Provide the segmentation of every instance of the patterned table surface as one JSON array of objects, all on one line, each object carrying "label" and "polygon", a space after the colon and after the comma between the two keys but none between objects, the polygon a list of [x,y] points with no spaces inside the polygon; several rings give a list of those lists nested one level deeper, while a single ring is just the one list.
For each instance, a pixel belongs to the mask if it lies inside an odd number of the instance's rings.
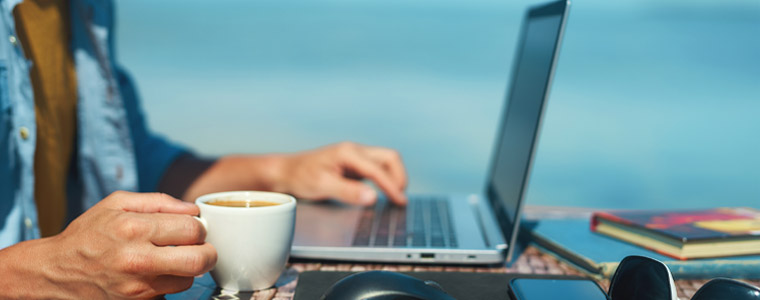
[{"label": "patterned table surface", "polygon": [[[356,271],[381,270],[407,272],[424,271],[441,272],[445,271],[456,272],[481,272],[567,275],[586,276],[574,267],[558,260],[552,256],[541,252],[533,246],[528,246],[510,267],[502,266],[481,267],[461,266],[403,265],[356,263],[349,263],[293,262],[289,263],[286,271],[281,277],[275,287],[251,293],[232,295],[212,296],[211,299],[255,299],[278,300],[293,299],[299,273],[305,271]],[[525,206],[523,213],[523,217],[530,219],[578,217],[583,218],[589,217],[593,209],[585,208],[553,207]],[[693,295],[707,280],[676,280],[678,295],[681,299],[690,299]],[[609,280],[598,281],[604,290],[608,290]],[[742,280],[749,283],[760,287],[760,280]],[[207,274],[204,278],[208,283],[207,290],[214,284]],[[201,298],[209,298],[205,295]],[[199,298],[194,296],[190,298]]]},{"label": "patterned table surface", "polygon": [[[230,295],[217,296],[216,299],[234,299],[279,300],[293,299],[299,272],[316,270],[327,271],[356,271],[379,270],[408,272],[423,271],[487,272],[498,273],[519,273],[540,274],[573,275],[584,276],[581,272],[549,255],[541,252],[533,247],[528,247],[509,269],[504,266],[482,267],[444,266],[410,265],[366,264],[340,263],[300,262],[289,263],[287,270],[279,281],[277,287],[256,292],[252,294]],[[689,299],[707,280],[677,280],[678,296],[682,299]],[[598,281],[606,291],[609,280]],[[744,281],[755,285],[760,285],[760,280],[746,280]]]}]

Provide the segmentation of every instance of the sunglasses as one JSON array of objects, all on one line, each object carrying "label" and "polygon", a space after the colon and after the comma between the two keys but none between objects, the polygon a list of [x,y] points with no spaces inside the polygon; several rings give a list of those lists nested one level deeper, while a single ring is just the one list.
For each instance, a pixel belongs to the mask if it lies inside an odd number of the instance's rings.
[{"label": "sunglasses", "polygon": [[[642,256],[628,256],[621,261],[611,280],[608,295],[609,300],[678,300],[674,281],[668,267],[663,263],[654,259]],[[700,288],[690,300],[760,300],[760,288],[743,282],[725,278],[717,278],[709,281]]]}]

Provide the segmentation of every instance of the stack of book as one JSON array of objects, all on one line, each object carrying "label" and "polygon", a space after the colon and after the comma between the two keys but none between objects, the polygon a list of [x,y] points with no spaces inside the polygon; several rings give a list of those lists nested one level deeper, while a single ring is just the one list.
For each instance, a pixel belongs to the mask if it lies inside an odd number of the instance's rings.
[{"label": "stack of book", "polygon": [[641,255],[655,258],[667,264],[676,278],[710,278],[721,276],[736,278],[760,278],[760,210],[749,208],[716,208],[718,209],[667,211],[610,211],[589,213],[583,217],[575,216],[564,218],[543,218],[523,221],[532,241],[539,249],[575,266],[589,274],[602,277],[610,277],[616,268],[618,262],[628,255]]}]

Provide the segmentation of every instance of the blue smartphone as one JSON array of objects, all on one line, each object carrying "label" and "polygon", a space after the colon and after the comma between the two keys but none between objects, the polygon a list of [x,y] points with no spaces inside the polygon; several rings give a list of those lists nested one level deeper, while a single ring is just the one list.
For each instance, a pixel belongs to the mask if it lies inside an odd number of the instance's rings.
[{"label": "blue smartphone", "polygon": [[569,300],[607,300],[607,295],[597,283],[591,280],[585,279],[550,279],[528,278],[515,278],[510,281],[509,288],[510,294],[514,300],[554,300],[558,299]]}]

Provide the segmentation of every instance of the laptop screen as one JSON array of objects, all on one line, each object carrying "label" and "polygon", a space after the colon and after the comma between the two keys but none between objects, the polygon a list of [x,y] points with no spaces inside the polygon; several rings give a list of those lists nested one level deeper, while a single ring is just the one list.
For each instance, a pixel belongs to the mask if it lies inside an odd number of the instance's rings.
[{"label": "laptop screen", "polygon": [[[568,2],[562,1],[529,9],[522,27],[521,38],[516,54],[505,110],[502,116],[500,132],[498,136],[487,185],[487,194],[499,222],[506,241],[513,246],[516,236],[522,199],[526,191],[542,116],[551,81],[555,59],[558,51],[565,14]],[[513,247],[509,247],[508,260]]]}]

